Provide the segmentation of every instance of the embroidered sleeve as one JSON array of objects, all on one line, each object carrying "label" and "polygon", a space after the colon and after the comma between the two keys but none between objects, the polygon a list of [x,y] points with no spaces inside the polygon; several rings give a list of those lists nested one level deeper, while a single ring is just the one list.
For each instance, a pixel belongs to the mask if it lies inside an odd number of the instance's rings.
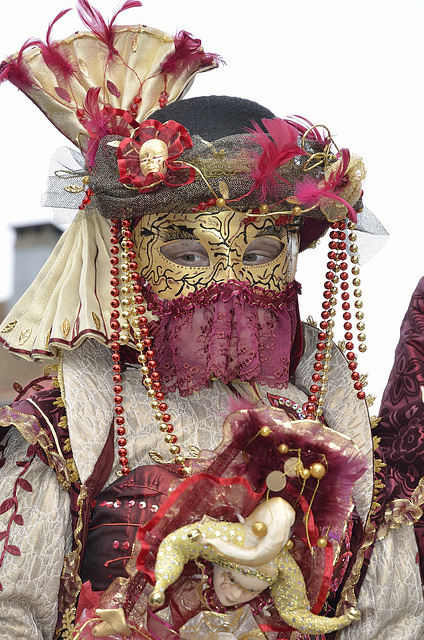
[{"label": "embroidered sleeve", "polygon": [[0,606],[1,636],[3,640],[14,640],[19,637],[34,640],[44,640],[53,638],[57,614],[57,598],[64,555],[69,550],[71,539],[69,508],[69,496],[57,481],[56,474],[38,458],[16,429],[11,429],[4,440],[3,463],[0,478]]}]

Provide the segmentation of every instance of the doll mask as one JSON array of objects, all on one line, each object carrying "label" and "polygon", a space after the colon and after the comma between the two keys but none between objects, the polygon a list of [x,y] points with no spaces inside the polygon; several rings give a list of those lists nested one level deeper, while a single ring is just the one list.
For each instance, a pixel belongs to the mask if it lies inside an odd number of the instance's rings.
[{"label": "doll mask", "polygon": [[216,595],[219,601],[226,607],[230,607],[248,602],[259,595],[261,592],[269,587],[269,583],[256,576],[246,575],[233,569],[223,567],[219,565],[214,565],[213,584]]}]

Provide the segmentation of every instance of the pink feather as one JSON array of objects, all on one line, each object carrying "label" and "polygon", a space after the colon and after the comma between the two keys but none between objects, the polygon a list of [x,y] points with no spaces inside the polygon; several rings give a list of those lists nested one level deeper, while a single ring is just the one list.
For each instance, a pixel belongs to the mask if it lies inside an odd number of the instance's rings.
[{"label": "pink feather", "polygon": [[68,80],[77,70],[70,60],[69,55],[61,44],[53,41],[52,42],[51,35],[54,24],[72,9],[67,9],[61,11],[52,21],[49,25],[46,36],[46,43],[39,42],[38,44],[44,60],[46,64],[53,72],[62,83]]},{"label": "pink feather", "polygon": [[300,204],[304,205],[308,208],[320,206],[324,203],[326,199],[334,200],[345,205],[348,211],[349,216],[352,221],[356,222],[356,213],[352,206],[341,197],[338,193],[348,184],[349,179],[347,172],[350,160],[350,153],[348,149],[341,149],[339,157],[341,161],[336,171],[331,174],[327,180],[321,180],[317,181],[309,177],[302,182],[298,182],[295,187],[294,194]]},{"label": "pink feather", "polygon": [[22,90],[29,89],[35,89],[36,85],[33,81],[29,67],[23,57],[23,53],[27,48],[35,46],[40,43],[37,40],[29,39],[24,44],[19,51],[18,55],[14,58],[10,58],[4,61],[0,65],[0,83],[7,80],[13,83],[17,88]]},{"label": "pink feather", "polygon": [[114,46],[114,42],[117,29],[115,22],[119,14],[126,10],[142,6],[141,0],[127,0],[114,14],[108,24],[102,16],[99,10],[91,6],[88,0],[77,0],[77,10],[81,19],[87,28],[91,30],[95,36],[109,48],[109,58],[118,53]]},{"label": "pink feather", "polygon": [[96,152],[101,139],[106,136],[112,134],[125,137],[129,135],[129,131],[135,124],[126,120],[124,116],[126,112],[104,106],[99,99],[101,87],[92,88],[88,89],[84,104],[84,115],[81,122],[89,134],[90,138],[85,149],[87,166],[92,166],[94,162]]},{"label": "pink feather", "polygon": [[268,134],[260,127],[258,123],[252,121],[253,129],[247,129],[252,135],[254,142],[262,148],[262,155],[256,155],[257,167],[252,173],[252,177],[255,181],[254,189],[260,189],[260,198],[262,202],[266,200],[267,195],[275,195],[278,190],[281,181],[286,181],[277,173],[277,169],[288,162],[296,156],[301,155],[305,155],[306,152],[301,149],[297,143],[298,133],[297,129],[286,121],[280,118],[274,118],[272,119],[263,119],[262,122]]},{"label": "pink feather", "polygon": [[174,36],[174,46],[175,50],[166,57],[160,68],[160,73],[180,73],[184,67],[197,62],[201,66],[222,62],[221,58],[215,54],[209,54],[204,52],[201,45],[201,40],[195,38],[189,33],[183,30]]}]

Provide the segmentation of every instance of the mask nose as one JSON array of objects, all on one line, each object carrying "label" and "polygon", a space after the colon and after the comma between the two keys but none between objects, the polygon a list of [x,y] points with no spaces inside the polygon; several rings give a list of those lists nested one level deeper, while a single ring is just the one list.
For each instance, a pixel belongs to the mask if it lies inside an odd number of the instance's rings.
[{"label": "mask nose", "polygon": [[230,595],[231,597],[234,601],[239,599],[242,595],[243,592],[242,591],[237,585],[233,584],[232,584],[230,588]]},{"label": "mask nose", "polygon": [[227,282],[231,280],[241,281],[245,281],[243,265],[243,258],[237,255],[236,251],[231,251],[228,246],[225,246],[217,252],[217,264],[214,276],[214,280],[220,282]]}]

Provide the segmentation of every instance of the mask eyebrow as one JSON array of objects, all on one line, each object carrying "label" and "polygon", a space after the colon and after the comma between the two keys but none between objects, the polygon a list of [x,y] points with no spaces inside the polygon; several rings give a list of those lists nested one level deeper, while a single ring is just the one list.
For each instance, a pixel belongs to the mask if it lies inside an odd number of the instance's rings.
[{"label": "mask eyebrow", "polygon": [[272,236],[274,236],[281,240],[281,239],[286,233],[286,229],[282,226],[276,226],[272,224],[265,226],[263,229],[259,230],[255,237]]},{"label": "mask eyebrow", "polygon": [[197,240],[193,229],[190,228],[183,225],[171,225],[164,229],[160,229],[159,236],[166,242],[174,240],[183,239],[193,239]]}]

